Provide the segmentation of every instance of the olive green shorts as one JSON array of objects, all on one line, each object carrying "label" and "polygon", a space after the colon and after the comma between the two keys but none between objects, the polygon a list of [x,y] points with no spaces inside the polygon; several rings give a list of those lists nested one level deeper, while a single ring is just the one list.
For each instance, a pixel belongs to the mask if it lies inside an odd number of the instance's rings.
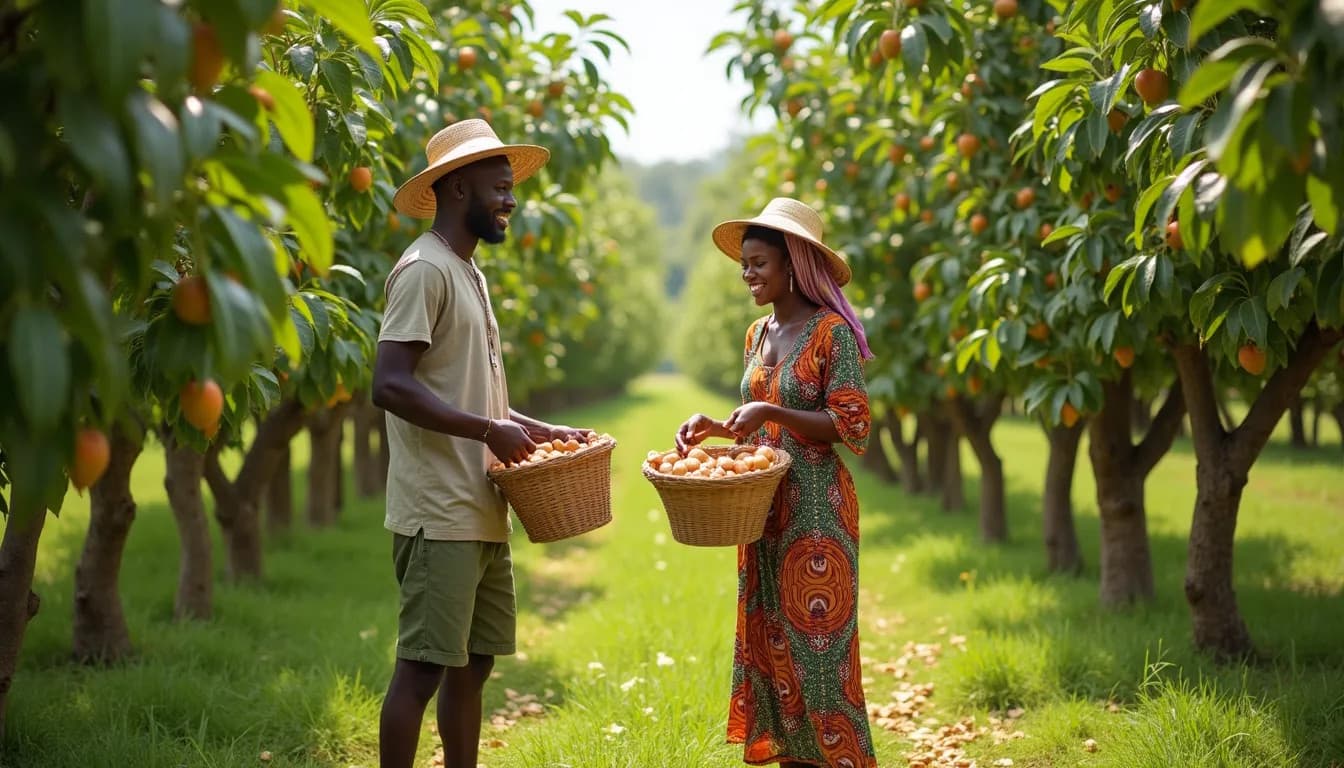
[{"label": "olive green shorts", "polygon": [[426,540],[422,530],[413,537],[393,533],[393,558],[400,594],[397,658],[455,667],[465,666],[469,655],[512,655],[516,647],[516,606],[509,543]]}]

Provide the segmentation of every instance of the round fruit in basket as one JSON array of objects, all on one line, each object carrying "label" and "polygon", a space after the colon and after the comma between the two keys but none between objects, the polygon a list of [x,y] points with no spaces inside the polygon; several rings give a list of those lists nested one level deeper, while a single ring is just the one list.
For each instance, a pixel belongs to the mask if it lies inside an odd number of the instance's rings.
[{"label": "round fruit in basket", "polygon": [[613,438],[607,434],[600,435],[591,431],[582,436],[582,439],[571,438],[567,440],[556,439],[537,443],[533,452],[526,458],[520,462],[507,462],[495,461],[489,466],[492,471],[508,468],[540,464],[548,460],[567,455],[580,453],[590,448],[612,442]]},{"label": "round fruit in basket", "polygon": [[775,450],[769,446],[739,445],[713,456],[703,448],[697,447],[690,449],[684,457],[674,450],[665,452],[649,451],[645,462],[651,471],[664,475],[715,479],[738,476],[767,470],[774,466],[778,457]]}]

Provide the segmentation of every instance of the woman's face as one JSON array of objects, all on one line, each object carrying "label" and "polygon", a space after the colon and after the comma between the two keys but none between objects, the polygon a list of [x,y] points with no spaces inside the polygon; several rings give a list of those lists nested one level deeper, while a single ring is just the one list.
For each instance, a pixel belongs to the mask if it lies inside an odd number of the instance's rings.
[{"label": "woman's face", "polygon": [[779,248],[757,239],[748,239],[743,241],[741,258],[742,276],[758,306],[763,306],[777,301],[789,292],[790,279],[788,262],[783,252]]}]

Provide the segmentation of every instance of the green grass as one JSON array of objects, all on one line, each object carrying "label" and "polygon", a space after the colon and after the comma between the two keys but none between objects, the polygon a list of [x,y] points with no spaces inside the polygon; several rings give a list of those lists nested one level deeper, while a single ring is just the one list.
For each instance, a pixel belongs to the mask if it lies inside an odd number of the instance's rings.
[{"label": "green grass", "polygon": [[[943,513],[931,498],[910,498],[859,473],[862,508],[861,616],[869,702],[887,703],[900,683],[876,665],[899,657],[907,643],[941,643],[937,665],[911,660],[909,681],[935,686],[923,715],[942,723],[971,715],[984,725],[992,709],[1025,709],[1012,726],[1026,736],[997,745],[984,736],[966,748],[984,766],[1007,756],[1018,766],[1331,766],[1344,760],[1344,458],[1333,431],[1323,435],[1331,448],[1303,454],[1273,443],[1253,472],[1242,507],[1236,551],[1237,594],[1253,635],[1268,661],[1255,667],[1217,667],[1194,654],[1181,587],[1195,462],[1188,442],[1180,442],[1150,478],[1148,500],[1158,599],[1151,605],[1110,613],[1096,607],[1097,522],[1089,466],[1081,460],[1074,492],[1087,569],[1079,579],[1044,574],[1039,509],[1046,448],[1038,427],[1009,418],[994,433],[1008,472],[1011,543],[995,548],[977,543],[974,512]],[[260,588],[216,587],[216,618],[208,624],[180,625],[170,621],[177,566],[176,534],[162,493],[162,455],[150,449],[138,465],[134,483],[141,507],[126,553],[121,590],[139,657],[121,668],[93,669],[69,665],[72,574],[87,520],[87,503],[74,497],[44,536],[36,581],[44,606],[28,630],[0,765],[16,768],[249,766],[267,749],[277,766],[375,766],[377,710],[394,658],[395,590],[380,500],[353,503],[335,528],[267,542],[267,581]],[[535,545],[515,537],[522,655],[501,659],[486,696],[489,710],[506,705],[506,688],[547,701],[547,715],[486,736],[505,743],[481,752],[488,768],[740,766],[740,747],[722,743],[730,671],[736,582],[733,550],[687,548],[672,541],[655,494],[638,472],[648,448],[667,448],[677,423],[695,409],[723,415],[731,404],[672,377],[648,377],[623,398],[563,415],[565,421],[616,434],[614,522],[595,534],[561,544]],[[880,765],[902,765],[910,743],[898,734],[876,729]],[[967,497],[975,505],[974,460],[966,453]],[[434,749],[428,727],[421,745],[426,765]],[[950,641],[964,635],[964,652]]]}]

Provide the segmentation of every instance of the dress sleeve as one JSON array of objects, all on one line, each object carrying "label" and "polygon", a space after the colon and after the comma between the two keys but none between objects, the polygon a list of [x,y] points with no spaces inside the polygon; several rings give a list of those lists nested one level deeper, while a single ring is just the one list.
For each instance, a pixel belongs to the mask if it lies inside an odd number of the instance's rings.
[{"label": "dress sleeve", "polygon": [[818,343],[829,345],[823,353],[826,359],[822,379],[825,396],[825,410],[830,416],[843,443],[855,453],[861,455],[865,452],[869,436],[871,423],[869,402],[857,342],[852,330],[842,321],[827,324],[827,331],[819,335]]},{"label": "dress sleeve", "polygon": [[763,322],[763,319],[757,319],[750,324],[747,330],[743,356],[743,361],[744,369],[750,365],[750,361],[754,346],[758,326]]}]

